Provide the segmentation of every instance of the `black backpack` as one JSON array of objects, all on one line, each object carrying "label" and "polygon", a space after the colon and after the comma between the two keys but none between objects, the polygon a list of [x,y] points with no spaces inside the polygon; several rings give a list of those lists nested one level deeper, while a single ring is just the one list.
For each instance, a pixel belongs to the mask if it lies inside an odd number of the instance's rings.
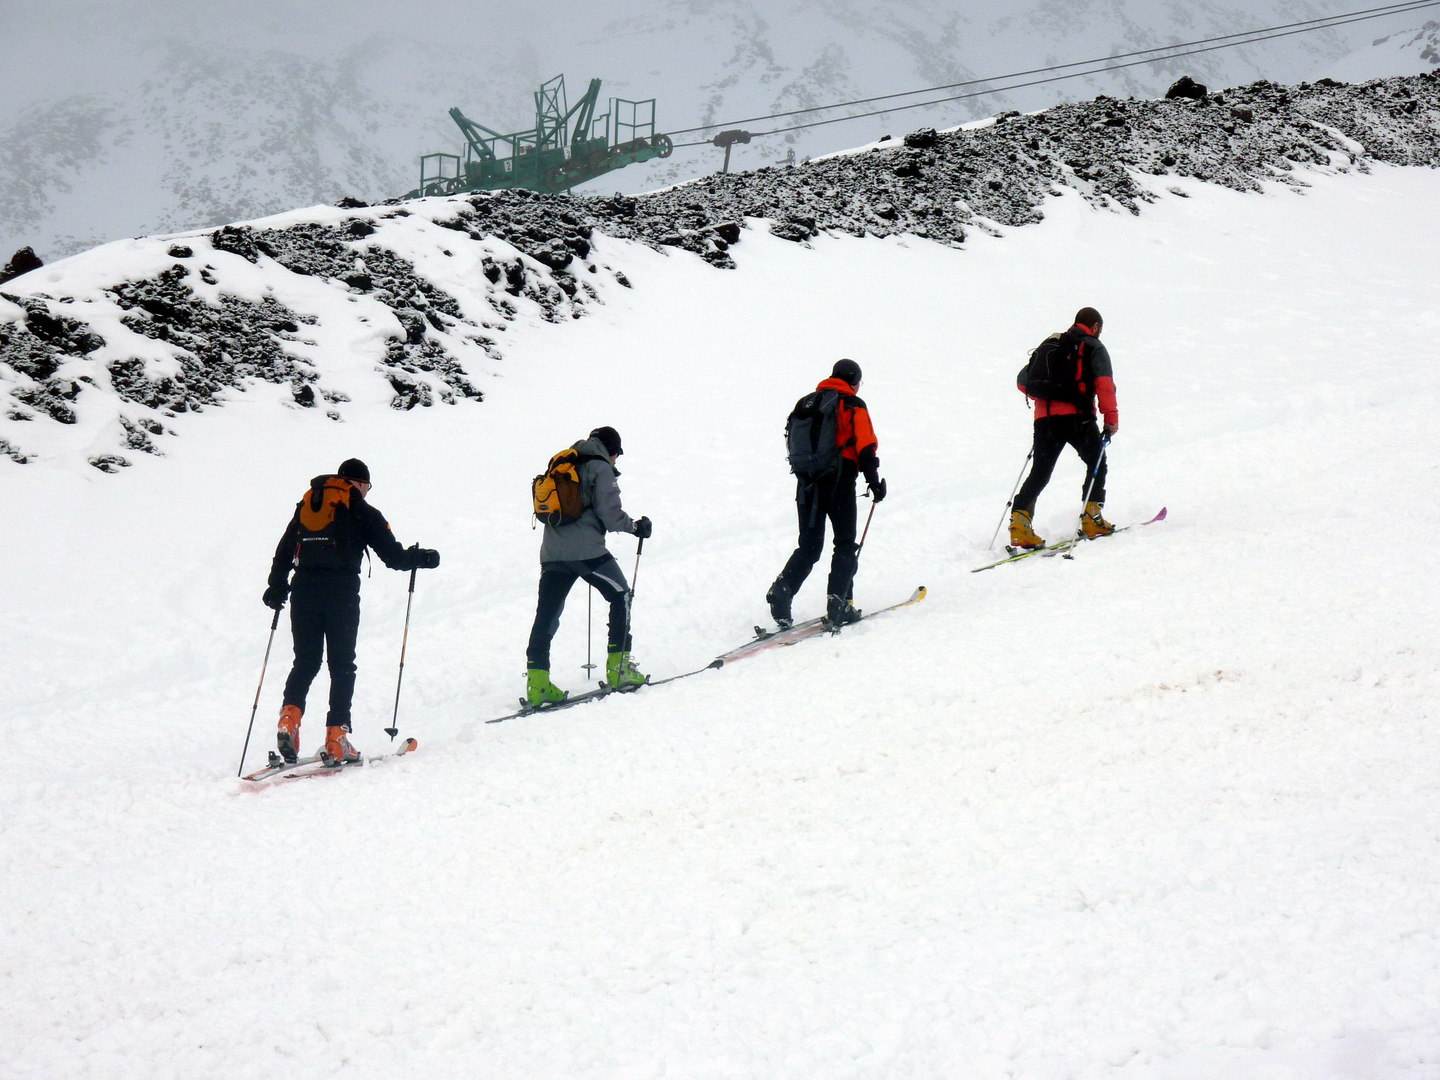
[{"label": "black backpack", "polygon": [[1072,330],[1050,335],[1035,349],[1017,377],[1017,385],[1031,398],[1081,406],[1085,404],[1083,367],[1079,349],[1081,335]]},{"label": "black backpack", "polygon": [[841,394],[836,390],[826,389],[813,392],[800,399],[787,418],[785,431],[791,472],[798,476],[813,476],[839,468],[842,457],[842,450],[837,444],[838,414]]}]

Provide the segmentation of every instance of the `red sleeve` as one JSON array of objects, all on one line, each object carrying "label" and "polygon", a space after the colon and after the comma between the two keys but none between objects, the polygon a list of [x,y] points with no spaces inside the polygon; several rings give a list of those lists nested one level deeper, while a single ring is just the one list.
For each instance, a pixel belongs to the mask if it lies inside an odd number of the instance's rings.
[{"label": "red sleeve", "polygon": [[1096,378],[1095,387],[1099,408],[1107,424],[1118,424],[1118,406],[1113,379],[1107,375],[1103,375]]},{"label": "red sleeve", "polygon": [[851,411],[854,439],[854,449],[858,460],[860,454],[870,447],[878,448],[878,440],[874,432],[867,408],[861,406]]}]

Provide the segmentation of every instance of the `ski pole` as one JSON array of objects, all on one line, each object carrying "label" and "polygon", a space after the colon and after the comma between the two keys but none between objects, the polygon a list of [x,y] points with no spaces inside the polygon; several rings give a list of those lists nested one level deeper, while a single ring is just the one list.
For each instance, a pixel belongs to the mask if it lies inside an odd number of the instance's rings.
[{"label": "ski pole", "polygon": [[1033,458],[1034,446],[1032,441],[1032,446],[1021,468],[1006,504],[988,549],[993,550],[1000,531],[1004,524],[1005,514],[1009,512],[1013,505],[1014,498],[1028,465]]},{"label": "ski pole", "polygon": [[626,616],[626,635],[629,636],[632,619],[633,605],[633,600],[638,579],[638,571],[641,553],[643,551],[644,537],[638,539],[635,567],[633,572],[627,597]]},{"label": "ski pole", "polygon": [[280,615],[280,609],[276,609],[273,617],[259,681],[253,705],[249,724],[237,776],[243,775],[244,762],[248,751],[248,745],[253,729],[253,724],[258,708],[258,702],[260,697],[269,657]]},{"label": "ski pole", "polygon": [[412,566],[409,583],[405,623],[399,665],[399,672],[397,678],[397,688],[394,709],[392,716],[392,725],[384,729],[393,741],[398,731],[398,709],[406,650],[408,643],[408,627],[416,581],[417,567]]},{"label": "ski pole", "polygon": [[[1086,506],[1088,506],[1090,492],[1101,465],[1104,461],[1111,436],[1107,435],[1102,440],[1100,452],[1097,458],[1094,468],[1090,470],[1082,499],[1081,521],[1083,521]],[[1077,536],[1082,532],[1082,527],[1077,525]]]},{"label": "ski pole", "polygon": [[868,530],[876,508],[876,504],[872,502],[871,508],[867,517],[867,520],[860,540],[856,547],[855,556],[858,562],[859,554],[864,545]]},{"label": "ski pole", "polygon": [[587,672],[587,683],[592,677],[593,671],[596,666],[592,661],[593,630],[592,625],[593,599],[594,590],[592,585],[587,588],[587,659],[583,667]]}]

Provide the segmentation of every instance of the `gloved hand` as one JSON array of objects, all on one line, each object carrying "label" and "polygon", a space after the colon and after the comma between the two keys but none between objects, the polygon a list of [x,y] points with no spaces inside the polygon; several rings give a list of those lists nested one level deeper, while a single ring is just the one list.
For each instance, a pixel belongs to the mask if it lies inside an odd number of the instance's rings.
[{"label": "gloved hand", "polygon": [[1106,422],[1103,427],[1102,435],[1109,437],[1113,437],[1118,431],[1119,424],[1117,419],[1114,423]]},{"label": "gloved hand", "polygon": [[652,534],[653,528],[651,520],[647,516],[642,516],[634,522],[634,535],[641,539],[649,538]]},{"label": "gloved hand", "polygon": [[877,504],[885,499],[887,492],[887,483],[885,479],[881,478],[878,483],[869,485],[873,501]]},{"label": "gloved hand", "polygon": [[265,606],[277,612],[283,608],[288,597],[289,585],[271,585],[266,588],[262,598]]},{"label": "gloved hand", "polygon": [[439,568],[440,558],[438,551],[432,549],[416,548],[414,565],[418,568],[429,569]]}]

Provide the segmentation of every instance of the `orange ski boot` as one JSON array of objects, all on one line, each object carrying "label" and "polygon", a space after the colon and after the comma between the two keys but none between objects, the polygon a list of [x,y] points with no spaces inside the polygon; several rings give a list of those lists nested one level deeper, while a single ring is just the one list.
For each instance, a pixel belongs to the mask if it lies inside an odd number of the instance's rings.
[{"label": "orange ski boot", "polygon": [[288,763],[294,763],[298,756],[298,735],[303,714],[301,709],[294,705],[284,705],[280,713],[277,734],[277,744],[280,755]]},{"label": "orange ski boot", "polygon": [[347,739],[348,731],[344,726],[328,726],[326,730],[326,740],[320,755],[327,765],[337,765],[361,761],[361,755]]}]

